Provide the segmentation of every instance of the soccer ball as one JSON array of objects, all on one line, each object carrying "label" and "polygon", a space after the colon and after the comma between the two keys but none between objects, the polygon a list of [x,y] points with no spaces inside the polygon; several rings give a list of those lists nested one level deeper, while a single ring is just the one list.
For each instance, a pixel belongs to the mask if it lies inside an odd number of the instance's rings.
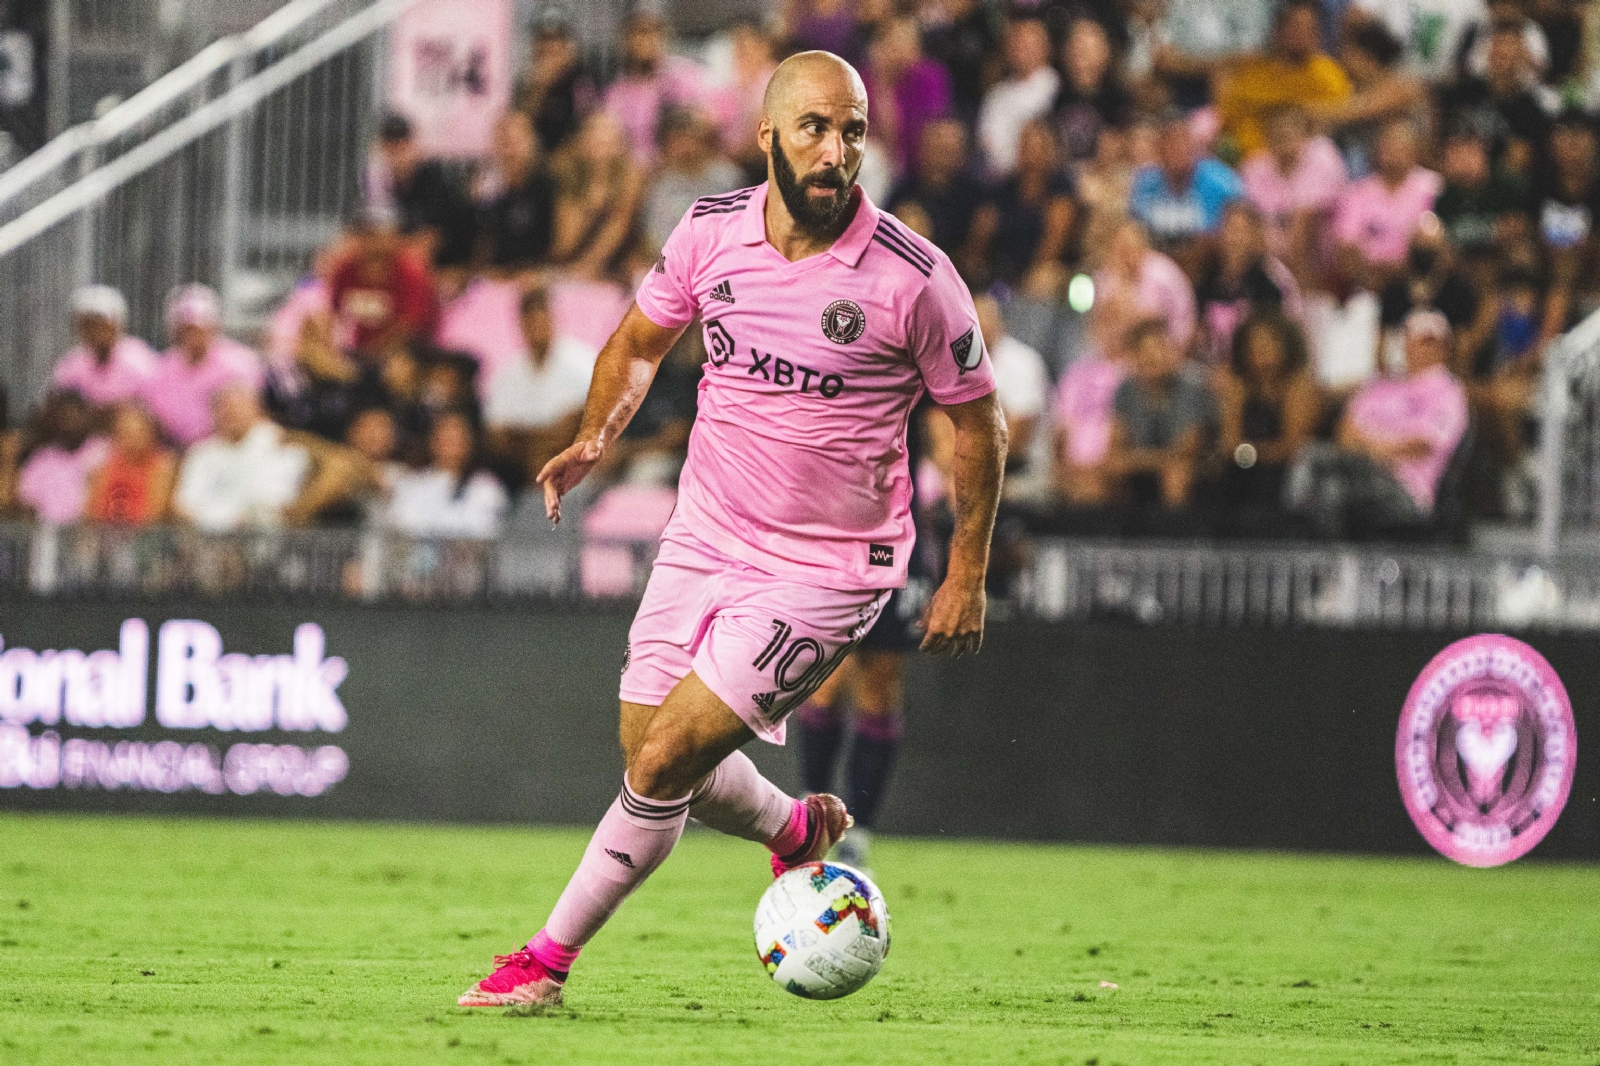
[{"label": "soccer ball", "polygon": [[877,974],[890,947],[889,915],[883,896],[871,880],[855,868],[836,863],[814,862],[790,869],[775,880],[762,897],[755,915],[754,928],[756,953],[772,979],[789,992],[808,999],[837,999],[859,990]]}]

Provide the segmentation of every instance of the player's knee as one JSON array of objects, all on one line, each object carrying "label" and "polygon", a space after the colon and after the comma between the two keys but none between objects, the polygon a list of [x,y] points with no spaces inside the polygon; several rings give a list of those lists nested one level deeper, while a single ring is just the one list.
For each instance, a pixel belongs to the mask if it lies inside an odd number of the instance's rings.
[{"label": "player's knee", "polygon": [[628,762],[627,774],[629,786],[639,795],[649,799],[664,800],[678,799],[688,794],[696,783],[693,765],[693,753],[683,739],[660,733],[652,733],[637,748]]}]

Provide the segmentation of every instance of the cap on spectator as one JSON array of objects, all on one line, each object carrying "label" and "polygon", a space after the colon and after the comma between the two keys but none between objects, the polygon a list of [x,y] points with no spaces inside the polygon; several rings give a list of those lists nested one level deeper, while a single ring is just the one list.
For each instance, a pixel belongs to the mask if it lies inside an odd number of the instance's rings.
[{"label": "cap on spectator", "polygon": [[106,319],[114,323],[120,328],[126,324],[127,304],[123,294],[115,288],[107,285],[90,285],[79,288],[74,294],[72,304],[73,313],[77,316],[92,316]]},{"label": "cap on spectator", "polygon": [[1452,333],[1452,329],[1445,315],[1439,310],[1432,308],[1418,308],[1411,311],[1404,320],[1404,331],[1407,338],[1429,338],[1441,341],[1448,341]]},{"label": "cap on spectator", "polygon": [[214,328],[220,324],[220,304],[216,291],[202,284],[194,283],[175,288],[169,295],[166,303],[165,318],[169,330],[185,326],[195,326],[203,328]]},{"label": "cap on spectator", "polygon": [[394,112],[390,112],[384,116],[379,128],[379,139],[384,142],[391,143],[408,140],[413,134],[412,124],[406,116]]},{"label": "cap on spectator", "polygon": [[570,15],[564,7],[553,5],[548,5],[539,10],[535,16],[533,24],[534,36],[544,38],[570,38],[573,34]]}]

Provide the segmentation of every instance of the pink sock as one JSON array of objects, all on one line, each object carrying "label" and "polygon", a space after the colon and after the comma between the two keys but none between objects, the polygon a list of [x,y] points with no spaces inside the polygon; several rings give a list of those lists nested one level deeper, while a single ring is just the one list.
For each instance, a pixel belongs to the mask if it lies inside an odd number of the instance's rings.
[{"label": "pink sock", "polygon": [[579,865],[551,913],[543,931],[555,945],[568,951],[567,965],[628,897],[670,854],[686,825],[689,797],[668,801],[649,800],[635,793],[625,781],[621,792],[600,822]]},{"label": "pink sock", "polygon": [[558,943],[550,937],[546,930],[542,929],[526,946],[546,968],[557,981],[565,981],[572,964],[580,954],[581,948],[569,947]]},{"label": "pink sock", "polygon": [[795,801],[763,776],[746,754],[736,751],[723,761],[692,795],[689,816],[717,831],[744,839],[766,844],[780,836],[791,817]]},{"label": "pink sock", "polygon": [[799,850],[806,842],[808,826],[808,811],[804,800],[793,800],[791,810],[783,829],[766,844],[774,855],[781,857],[788,856]]}]

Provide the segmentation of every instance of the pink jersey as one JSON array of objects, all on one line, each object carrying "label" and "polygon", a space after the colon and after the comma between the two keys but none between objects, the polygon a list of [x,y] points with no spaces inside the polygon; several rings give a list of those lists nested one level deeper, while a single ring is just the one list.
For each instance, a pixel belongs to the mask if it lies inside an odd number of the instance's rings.
[{"label": "pink jersey", "polygon": [[662,327],[681,328],[700,315],[709,358],[700,387],[699,408],[680,485],[679,514],[689,531],[713,548],[767,573],[837,591],[902,587],[914,536],[906,445],[906,423],[925,388],[941,405],[959,404],[994,392],[994,379],[969,293],[947,256],[871,203],[862,191],[854,219],[829,251],[791,264],[765,237],[766,184],[697,201],[673,232],[635,298],[643,314]]},{"label": "pink jersey", "polygon": [[1426,440],[1431,450],[1423,457],[1398,461],[1391,470],[1425,514],[1432,511],[1439,481],[1468,425],[1469,415],[1465,389],[1459,380],[1441,365],[1404,378],[1376,378],[1363,385],[1349,401],[1346,416],[1354,427],[1368,437],[1386,441],[1419,438]]},{"label": "pink jersey", "polygon": [[135,337],[123,335],[115,342],[106,361],[102,364],[86,346],[80,344],[63,355],[54,368],[52,382],[53,389],[76,391],[92,405],[102,406],[141,398],[147,381],[155,374],[156,355],[145,342]]},{"label": "pink jersey", "polygon": [[171,438],[184,448],[212,434],[211,403],[214,395],[228,385],[240,383],[258,392],[264,386],[265,372],[260,359],[252,349],[219,335],[198,364],[190,364],[184,354],[174,347],[159,358],[153,375],[146,382],[145,403]]}]

